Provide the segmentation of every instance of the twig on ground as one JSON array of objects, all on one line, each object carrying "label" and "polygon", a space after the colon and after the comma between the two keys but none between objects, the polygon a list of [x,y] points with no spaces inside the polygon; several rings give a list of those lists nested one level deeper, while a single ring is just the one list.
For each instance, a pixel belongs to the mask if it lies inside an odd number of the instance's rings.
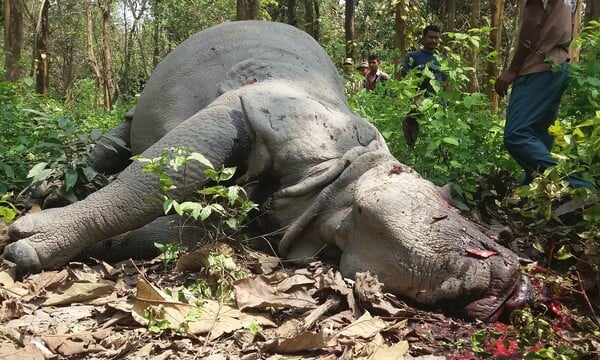
[{"label": "twig on ground", "polygon": [[583,285],[583,280],[579,271],[575,271],[576,275],[577,275],[578,283],[580,290],[581,293],[585,300],[592,315],[592,318],[594,322],[597,326],[600,326],[600,321],[597,316],[589,299]]},{"label": "twig on ground", "polygon": [[341,301],[339,295],[330,295],[325,302],[311,312],[304,320],[300,326],[301,331],[305,331],[311,328],[321,316],[331,310],[336,309],[340,305]]}]

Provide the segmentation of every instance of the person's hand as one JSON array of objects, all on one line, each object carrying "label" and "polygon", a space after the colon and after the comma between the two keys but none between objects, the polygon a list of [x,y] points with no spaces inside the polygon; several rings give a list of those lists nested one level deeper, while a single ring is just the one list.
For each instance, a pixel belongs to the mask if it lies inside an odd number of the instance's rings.
[{"label": "person's hand", "polygon": [[501,74],[496,81],[494,87],[497,94],[502,97],[506,95],[508,90],[508,87],[514,82],[518,75],[518,73],[514,71],[510,70],[504,70]]}]

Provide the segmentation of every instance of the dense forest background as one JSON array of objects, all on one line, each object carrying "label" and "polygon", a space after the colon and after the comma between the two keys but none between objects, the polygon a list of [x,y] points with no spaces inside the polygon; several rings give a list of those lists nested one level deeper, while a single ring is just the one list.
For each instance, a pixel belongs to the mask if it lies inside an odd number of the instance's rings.
[{"label": "dense forest background", "polygon": [[[34,78],[37,92],[61,99],[73,99],[91,79],[101,96],[96,105],[109,110],[120,102],[130,102],[141,89],[155,66],[169,51],[193,33],[220,22],[247,19],[257,19],[284,22],[300,28],[312,35],[328,52],[337,64],[345,57],[364,59],[371,53],[380,54],[390,67],[395,66],[407,52],[418,47],[421,29],[428,24],[437,24],[447,33],[467,33],[479,37],[480,45],[462,53],[467,63],[475,69],[470,74],[469,90],[480,90],[493,98],[489,81],[509,59],[524,2],[516,0],[465,1],[397,0],[373,1],[347,0],[262,0],[214,1],[192,0],[180,2],[168,0],[88,0],[84,1],[66,0],[53,1],[3,0],[3,35],[4,79],[14,81],[28,77]],[[600,16],[600,2],[596,0],[579,0],[576,34],[587,24]],[[572,57],[578,58],[576,49]]]}]

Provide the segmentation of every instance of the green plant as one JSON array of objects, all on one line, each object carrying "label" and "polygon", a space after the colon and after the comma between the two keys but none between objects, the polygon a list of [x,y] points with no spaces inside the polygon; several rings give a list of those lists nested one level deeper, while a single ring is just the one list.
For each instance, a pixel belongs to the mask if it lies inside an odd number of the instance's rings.
[{"label": "green plant", "polygon": [[216,298],[224,300],[232,300],[234,297],[233,286],[233,282],[244,278],[248,276],[245,270],[244,270],[237,265],[232,257],[228,255],[213,253],[208,256],[207,261],[207,272],[214,275],[216,278],[216,285],[214,295]]},{"label": "green plant", "polygon": [[61,197],[72,203],[84,198],[92,192],[107,184],[108,180],[101,174],[95,171],[91,166],[86,155],[92,143],[100,138],[100,131],[94,131],[90,135],[82,134],[72,121],[65,117],[51,118],[46,114],[31,110],[30,111],[36,113],[35,120],[49,124],[56,120],[55,128],[48,127],[49,132],[45,134],[44,141],[37,143],[36,147],[40,154],[51,161],[40,162],[31,168],[27,175],[32,181],[32,186],[38,186],[42,184],[48,184],[48,197],[52,198]]},{"label": "green plant", "polygon": [[0,196],[0,215],[4,220],[5,224],[12,222],[18,213],[17,209],[10,201],[14,193],[7,193]]},{"label": "green plant", "polygon": [[262,331],[262,327],[259,322],[255,319],[254,318],[250,324],[249,323],[248,329],[252,335],[255,335]]},{"label": "green plant", "polygon": [[156,247],[161,251],[162,257],[162,261],[165,268],[167,270],[173,266],[176,262],[179,256],[180,250],[180,246],[178,242],[172,242],[164,244],[165,243],[156,243],[155,241],[154,246]]},{"label": "green plant", "polygon": [[[235,173],[235,168],[222,168],[217,170],[202,154],[181,147],[165,149],[160,156],[153,159],[138,157],[132,159],[146,164],[141,171],[157,174],[163,199],[163,209],[165,214],[173,211],[183,218],[185,223],[191,219],[204,222],[210,218],[214,220],[211,224],[218,235],[226,233],[224,223],[231,231],[238,231],[247,219],[251,211],[258,209],[257,205],[248,199],[247,195],[242,187],[237,185],[226,186],[221,184],[232,179]],[[192,161],[199,162],[204,168],[203,173],[214,184],[195,191],[195,198],[184,201],[172,197],[176,192],[175,182],[170,174],[171,170],[177,172],[181,170],[183,186],[185,187],[187,166]]]},{"label": "green plant", "polygon": [[169,329],[170,325],[169,321],[164,318],[166,313],[166,309],[161,305],[156,306],[148,306],[144,311],[144,316],[148,321],[148,327],[149,331],[156,334],[160,334],[165,330]]},{"label": "green plant", "polygon": [[[444,57],[439,59],[443,70],[448,76],[447,85],[438,88],[438,93],[426,98],[418,87],[423,78],[412,72],[400,80],[390,80],[377,91],[370,92],[360,91],[356,94],[349,96],[349,103],[353,110],[373,123],[383,134],[393,155],[436,184],[440,186],[452,181],[456,193],[462,197],[468,207],[473,207],[485,197],[493,197],[495,189],[489,189],[479,186],[488,179],[495,179],[502,171],[515,176],[520,169],[503,148],[503,120],[491,111],[491,106],[486,96],[480,92],[465,93],[469,73],[474,70],[467,65],[461,54],[478,48],[481,44],[481,35],[486,29],[480,31],[467,34],[453,33],[446,35],[449,39],[448,45],[444,47]],[[402,130],[402,122],[407,113],[417,110],[417,119],[420,129],[416,146],[412,151],[406,146]],[[434,77],[430,72],[424,71],[423,76]]]},{"label": "green plant", "polygon": [[[65,184],[73,179],[73,171],[77,171],[78,183],[71,189],[60,189],[58,182],[53,189],[55,195],[67,195],[71,201],[84,196],[90,191],[83,188],[90,182],[100,181],[98,177],[94,177],[89,170],[89,166],[83,162],[83,155],[91,143],[97,139],[102,131],[109,129],[122,120],[126,108],[117,108],[109,113],[99,110],[92,106],[76,106],[76,104],[65,104],[51,98],[41,97],[35,93],[32,78],[25,78],[16,82],[0,81],[0,105],[2,109],[0,125],[0,176],[3,180],[0,184],[0,193],[11,191],[19,192],[29,185],[27,174],[34,165],[45,161],[47,169],[53,169],[50,181],[59,180]],[[60,176],[70,176],[68,181]]]},{"label": "green plant", "polygon": [[584,339],[574,342],[562,338],[559,332],[563,329],[557,321],[550,320],[546,315],[535,315],[528,309],[514,311],[511,315],[511,324],[496,323],[494,327],[478,330],[471,335],[470,344],[473,352],[484,358],[509,358],[566,360],[567,359],[580,358],[589,352],[589,346]]},{"label": "green plant", "polygon": [[201,310],[196,308],[191,308],[186,314],[184,321],[181,322],[175,331],[181,334],[187,334],[189,331],[189,323],[197,321],[201,316],[202,315],[202,311]]}]

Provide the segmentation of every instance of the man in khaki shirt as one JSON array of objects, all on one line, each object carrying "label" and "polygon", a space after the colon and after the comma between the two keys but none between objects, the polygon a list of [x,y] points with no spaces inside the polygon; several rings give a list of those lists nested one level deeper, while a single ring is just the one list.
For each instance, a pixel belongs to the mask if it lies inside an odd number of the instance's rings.
[{"label": "man in khaki shirt", "polygon": [[[525,171],[526,176],[525,183],[530,183],[536,172],[543,172],[546,168],[556,165],[557,161],[549,155],[555,139],[548,133],[548,129],[556,120],[561,96],[567,88],[569,75],[568,48],[572,38],[572,32],[576,0],[522,0],[527,1],[518,39],[518,46],[508,69],[503,72],[496,81],[495,90],[501,96],[506,96],[509,85],[513,84],[507,110],[504,134],[504,144],[507,150]],[[568,179],[572,187],[594,188],[591,184],[577,175],[571,175]]]}]

